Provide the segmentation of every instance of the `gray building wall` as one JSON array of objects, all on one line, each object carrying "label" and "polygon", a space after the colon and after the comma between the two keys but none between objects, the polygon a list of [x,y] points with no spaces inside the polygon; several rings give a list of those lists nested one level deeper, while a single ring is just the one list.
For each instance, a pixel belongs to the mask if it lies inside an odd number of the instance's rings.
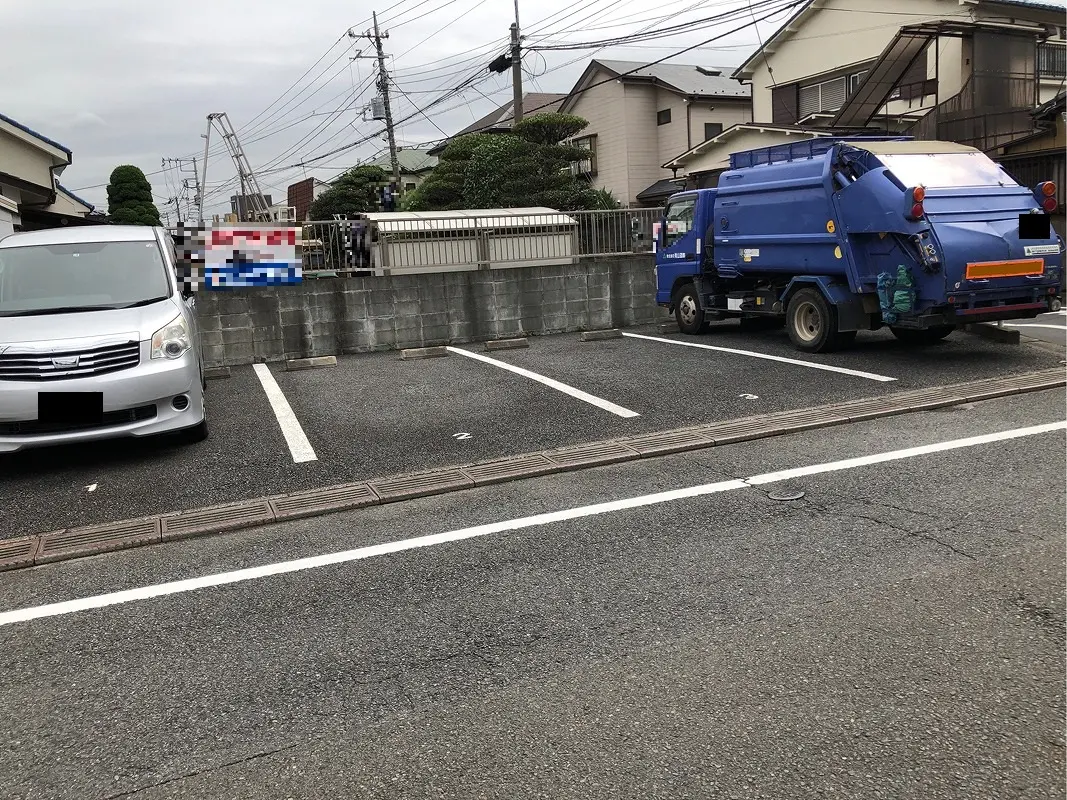
[{"label": "gray building wall", "polygon": [[317,279],[293,286],[199,292],[196,302],[208,368],[286,359],[460,343],[510,337],[628,326],[667,319],[665,310],[655,305],[655,279],[651,254],[583,260],[575,265],[529,267],[470,272]]}]

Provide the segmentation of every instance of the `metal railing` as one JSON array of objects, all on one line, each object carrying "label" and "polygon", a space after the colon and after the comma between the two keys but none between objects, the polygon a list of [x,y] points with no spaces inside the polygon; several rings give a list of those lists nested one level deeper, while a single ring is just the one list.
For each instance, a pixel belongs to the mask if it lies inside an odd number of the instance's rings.
[{"label": "metal railing", "polygon": [[576,263],[581,257],[652,253],[652,228],[663,212],[658,208],[640,208],[599,211],[516,213],[468,216],[452,212],[438,216],[397,214],[395,220],[382,215],[375,220],[313,222],[303,225],[302,261],[306,277],[346,274],[407,274],[454,271],[468,271]]}]

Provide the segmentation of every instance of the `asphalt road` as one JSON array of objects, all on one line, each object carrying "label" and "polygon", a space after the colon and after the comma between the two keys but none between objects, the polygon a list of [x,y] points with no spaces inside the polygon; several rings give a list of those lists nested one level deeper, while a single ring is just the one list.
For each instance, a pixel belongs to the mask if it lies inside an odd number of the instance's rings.
[{"label": "asphalt road", "polygon": [[[5,798],[712,798],[1064,798],[1064,430],[856,464],[839,460],[1065,420],[1063,393],[1053,391],[555,476],[9,573],[0,580],[0,787]],[[13,623],[4,612],[463,529],[467,534],[280,574],[259,571],[242,581]],[[827,462],[839,468],[772,483],[736,486],[732,479]],[[721,490],[639,506],[617,501],[710,482]],[[612,506],[476,531],[468,528],[597,503]],[[771,492],[804,491],[797,501],[775,501]]]},{"label": "asphalt road", "polygon": [[[270,369],[316,459],[297,463],[258,375],[249,367],[233,369],[232,377],[208,383],[212,439],[196,446],[174,447],[158,441],[122,442],[34,451],[0,459],[0,536],[14,536],[209,505],[494,458],[543,449],[677,427],[1057,366],[1064,354],[1048,344],[1001,345],[958,332],[940,345],[920,350],[903,346],[886,332],[861,334],[853,351],[806,357],[793,349],[783,331],[743,335],[732,321],[701,337],[661,334],[656,327],[635,330],[656,340],[631,338],[582,343],[576,335],[531,338],[529,349],[487,353],[497,361],[556,381],[639,416],[628,417],[494,365],[455,354],[445,359],[402,361],[396,352],[339,358],[338,367],[295,372],[271,364]],[[895,379],[886,383],[852,373],[869,373]],[[709,345],[727,350],[679,346],[670,341]],[[471,344],[465,350],[486,354]]]},{"label": "asphalt road", "polygon": [[1034,319],[1011,323],[1005,323],[1005,326],[1018,330],[1024,336],[1036,339],[1063,347],[1067,347],[1067,310],[1062,310],[1058,312],[1040,315]]}]

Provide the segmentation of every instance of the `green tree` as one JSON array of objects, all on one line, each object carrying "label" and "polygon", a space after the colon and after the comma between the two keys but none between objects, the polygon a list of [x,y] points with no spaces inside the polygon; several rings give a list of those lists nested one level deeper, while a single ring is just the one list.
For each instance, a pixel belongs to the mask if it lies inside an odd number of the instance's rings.
[{"label": "green tree", "polygon": [[160,214],[153,201],[151,186],[142,170],[132,165],[120,165],[112,171],[107,188],[109,217],[112,223],[152,226],[161,226]]},{"label": "green tree", "polygon": [[388,183],[388,177],[382,168],[372,166],[357,166],[345,172],[309,206],[310,220],[317,221],[331,220],[335,214],[345,215],[375,211],[379,209],[379,189]]},{"label": "green tree", "polygon": [[453,141],[442,151],[438,164],[417,189],[406,195],[403,204],[405,209],[415,211],[442,210],[457,210],[473,207],[467,204],[465,196],[465,180],[467,163],[481,146],[488,144],[499,137],[487,134],[468,134]]},{"label": "green tree", "polygon": [[587,157],[587,151],[561,142],[572,138],[588,125],[585,120],[576,116],[552,113],[532,116],[515,125],[513,133],[500,135],[472,134],[455,139],[442,153],[439,164],[404,206],[413,210],[441,210],[543,206],[565,210],[575,210],[598,207],[598,197],[584,180],[571,174],[570,163]]}]

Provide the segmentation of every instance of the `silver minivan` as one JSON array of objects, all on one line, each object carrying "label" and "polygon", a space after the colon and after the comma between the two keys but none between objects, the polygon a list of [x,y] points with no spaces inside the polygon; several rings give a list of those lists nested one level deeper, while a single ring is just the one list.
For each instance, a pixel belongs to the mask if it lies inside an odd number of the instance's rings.
[{"label": "silver minivan", "polygon": [[195,311],[195,293],[182,290],[177,279],[173,241],[164,229],[140,226],[82,226],[12,234],[0,240],[0,454],[32,447],[115,438],[170,434],[192,443],[208,436],[204,399],[204,371]]}]

